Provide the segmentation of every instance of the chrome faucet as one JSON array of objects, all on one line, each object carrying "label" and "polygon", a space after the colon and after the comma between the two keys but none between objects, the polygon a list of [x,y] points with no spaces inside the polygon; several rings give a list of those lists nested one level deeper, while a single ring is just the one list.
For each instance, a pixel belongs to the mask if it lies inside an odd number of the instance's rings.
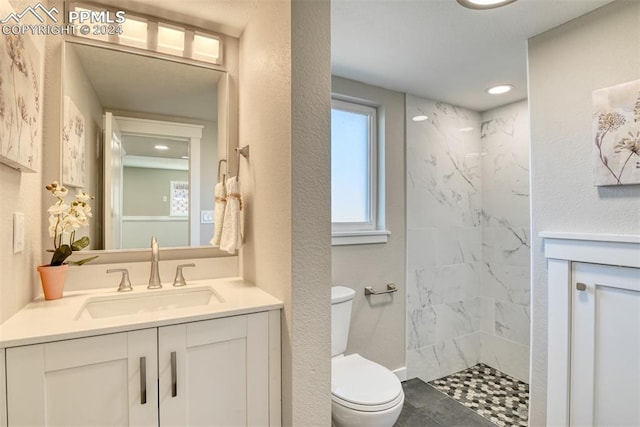
[{"label": "chrome faucet", "polygon": [[151,240],[151,268],[150,277],[147,289],[157,289],[162,288],[161,280],[159,273],[159,246],[155,235]]}]

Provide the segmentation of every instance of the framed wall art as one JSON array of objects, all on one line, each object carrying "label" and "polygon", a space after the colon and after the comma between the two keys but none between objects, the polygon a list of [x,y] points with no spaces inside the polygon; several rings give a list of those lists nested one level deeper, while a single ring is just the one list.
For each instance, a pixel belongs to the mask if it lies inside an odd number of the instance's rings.
[{"label": "framed wall art", "polygon": [[[24,172],[38,172],[41,164],[42,134],[42,99],[41,95],[42,73],[42,55],[29,34],[20,35],[11,34],[0,37],[0,162]],[[7,16],[14,11],[7,0],[0,0],[0,16]]]},{"label": "framed wall art", "polygon": [[592,96],[594,113],[593,118],[593,169],[594,185],[598,186],[640,184],[640,80],[635,80],[614,86],[594,91]]},{"label": "framed wall art", "polygon": [[76,187],[85,187],[85,139],[86,129],[84,116],[69,96],[65,96],[64,101],[63,123],[62,136],[62,180],[65,185]]}]

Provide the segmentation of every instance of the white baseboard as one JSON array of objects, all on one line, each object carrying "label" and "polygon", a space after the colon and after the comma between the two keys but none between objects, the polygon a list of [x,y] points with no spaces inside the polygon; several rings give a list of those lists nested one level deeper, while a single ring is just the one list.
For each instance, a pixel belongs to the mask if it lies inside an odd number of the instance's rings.
[{"label": "white baseboard", "polygon": [[407,379],[407,369],[406,367],[402,367],[392,371],[399,379],[401,381],[406,381]]}]

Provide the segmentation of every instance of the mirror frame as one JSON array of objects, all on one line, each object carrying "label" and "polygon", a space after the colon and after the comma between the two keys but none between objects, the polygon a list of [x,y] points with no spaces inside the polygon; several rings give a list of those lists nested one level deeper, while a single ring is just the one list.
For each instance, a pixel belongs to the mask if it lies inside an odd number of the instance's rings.
[{"label": "mirror frame", "polygon": [[[218,158],[227,160],[232,157],[228,154],[233,151],[230,128],[231,117],[229,109],[231,104],[230,99],[231,95],[229,71],[225,64],[219,65],[167,55],[157,52],[150,51],[89,39],[68,36],[63,39],[61,52],[60,75],[59,119],[60,133],[58,139],[60,144],[57,175],[62,183],[62,166],[63,162],[62,137],[62,131],[64,123],[65,69],[65,59],[68,44],[84,45],[180,63],[218,71],[223,73],[218,82],[218,148],[222,145],[226,147],[226,157],[220,157],[220,147],[218,151]],[[100,256],[91,264],[104,264],[148,261],[149,249],[142,248],[138,249],[112,249],[86,250],[74,253],[70,259],[84,258],[87,254]],[[238,256],[238,250],[232,255],[216,247],[202,246],[186,246],[161,248],[163,260],[180,259],[225,257]]]}]

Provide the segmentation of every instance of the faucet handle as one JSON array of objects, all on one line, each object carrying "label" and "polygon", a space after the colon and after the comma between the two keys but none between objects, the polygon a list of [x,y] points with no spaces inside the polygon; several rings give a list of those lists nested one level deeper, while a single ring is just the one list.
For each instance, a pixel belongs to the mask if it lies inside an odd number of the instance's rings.
[{"label": "faucet handle", "polygon": [[131,291],[133,290],[130,282],[128,270],[126,269],[109,269],[105,272],[108,273],[121,272],[122,274],[120,283],[117,291],[120,292],[126,292]]},{"label": "faucet handle", "polygon": [[186,286],[187,284],[185,280],[183,275],[183,271],[182,271],[184,267],[196,267],[195,263],[190,263],[188,264],[182,264],[177,266],[176,271],[176,272],[173,284],[174,287],[179,287]]}]

